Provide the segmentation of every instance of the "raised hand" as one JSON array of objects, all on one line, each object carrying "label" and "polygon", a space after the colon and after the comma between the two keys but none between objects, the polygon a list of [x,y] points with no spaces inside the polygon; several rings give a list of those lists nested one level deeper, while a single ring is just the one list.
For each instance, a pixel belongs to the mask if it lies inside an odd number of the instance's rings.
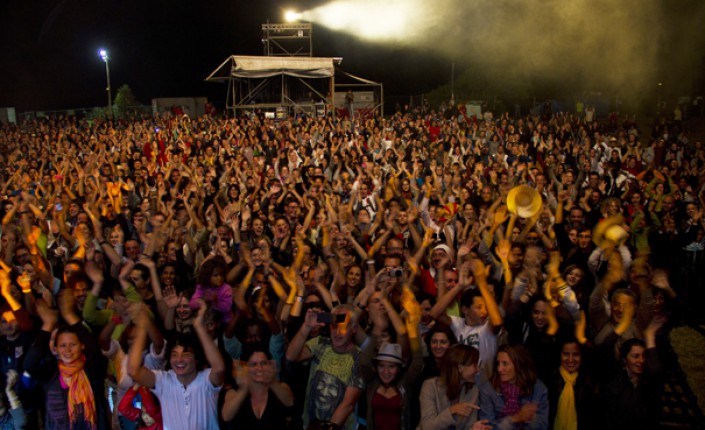
[{"label": "raised hand", "polygon": [[58,323],[58,312],[54,310],[50,309],[49,305],[42,299],[37,299],[35,302],[36,311],[42,322],[42,329],[48,332],[52,331],[56,327]]},{"label": "raised hand", "polygon": [[495,211],[493,219],[493,224],[496,225],[500,225],[502,224],[509,218],[508,213],[507,207],[503,205],[504,206],[501,206]]},{"label": "raised hand", "polygon": [[153,259],[150,258],[145,255],[140,255],[139,260],[138,258],[138,263],[143,265],[149,269],[155,269],[156,265]]},{"label": "raised hand", "polygon": [[249,376],[249,372],[247,364],[241,361],[237,360],[233,362],[232,374],[240,390],[249,388],[250,379]]},{"label": "raised hand", "polygon": [[317,320],[319,311],[313,309],[309,309],[305,315],[304,326],[310,329],[315,329],[315,328],[324,326],[325,324],[320,322]]},{"label": "raised hand", "polygon": [[194,326],[199,326],[205,328],[205,324],[204,317],[208,307],[206,303],[203,299],[198,299],[197,302],[199,306],[197,314],[193,322]]},{"label": "raised hand", "polygon": [[504,262],[508,260],[509,255],[511,247],[510,241],[505,239],[502,239],[498,244],[496,248],[496,252],[502,262]]},{"label": "raised hand", "polygon": [[103,271],[99,269],[94,261],[91,259],[86,262],[84,271],[91,281],[95,284],[102,284],[104,280],[104,276]]},{"label": "raised hand", "polygon": [[172,285],[164,288],[162,293],[164,302],[169,309],[175,309],[178,305],[180,301],[182,296],[177,294],[175,289]]},{"label": "raised hand", "polygon": [[487,277],[488,273],[489,266],[485,266],[481,260],[477,259],[472,259],[474,260],[470,260],[470,269],[475,279],[483,279]]}]

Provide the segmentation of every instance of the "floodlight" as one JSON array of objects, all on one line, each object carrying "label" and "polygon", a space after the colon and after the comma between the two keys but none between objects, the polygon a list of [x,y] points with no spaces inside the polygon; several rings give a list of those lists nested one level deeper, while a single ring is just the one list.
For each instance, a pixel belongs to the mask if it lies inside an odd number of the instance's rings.
[{"label": "floodlight", "polygon": [[294,22],[300,19],[301,17],[301,13],[299,13],[293,10],[287,10],[284,15],[286,22]]}]

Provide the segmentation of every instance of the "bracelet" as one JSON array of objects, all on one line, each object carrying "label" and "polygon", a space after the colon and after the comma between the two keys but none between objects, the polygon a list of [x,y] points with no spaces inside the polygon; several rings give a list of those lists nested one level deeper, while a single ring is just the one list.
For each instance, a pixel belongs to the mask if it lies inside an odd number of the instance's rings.
[{"label": "bracelet", "polygon": [[108,241],[104,240],[103,240],[98,243],[102,246],[103,245],[108,245],[109,243]]},{"label": "bracelet", "polygon": [[374,259],[370,259],[366,261],[366,264],[370,265],[374,265],[375,264],[375,260]]},{"label": "bracelet", "polygon": [[332,303],[333,307],[337,307],[337,306],[341,305],[341,302],[339,300],[336,300],[332,301]]},{"label": "bracelet", "polygon": [[299,302],[303,302],[304,301],[304,297],[302,296],[297,295],[295,298],[295,301]]},{"label": "bracelet", "polygon": [[123,318],[118,315],[114,315],[111,317],[111,321],[115,324],[118,325],[123,323]]},{"label": "bracelet", "polygon": [[336,258],[336,255],[332,253],[325,256],[326,259],[331,259]]}]

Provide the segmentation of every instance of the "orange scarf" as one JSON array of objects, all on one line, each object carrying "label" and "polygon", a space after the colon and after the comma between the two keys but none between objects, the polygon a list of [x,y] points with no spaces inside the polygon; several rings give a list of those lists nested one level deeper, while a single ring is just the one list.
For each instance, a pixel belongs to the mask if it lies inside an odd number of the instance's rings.
[{"label": "orange scarf", "polygon": [[[83,354],[79,359],[69,365],[59,361],[59,372],[63,382],[70,377],[70,382],[68,386],[68,410],[69,418],[72,426],[78,421],[81,410],[83,413],[83,418],[93,429],[97,429],[97,419],[94,394],[88,378],[84,370],[86,358]],[[82,408],[77,406],[82,405]]]}]

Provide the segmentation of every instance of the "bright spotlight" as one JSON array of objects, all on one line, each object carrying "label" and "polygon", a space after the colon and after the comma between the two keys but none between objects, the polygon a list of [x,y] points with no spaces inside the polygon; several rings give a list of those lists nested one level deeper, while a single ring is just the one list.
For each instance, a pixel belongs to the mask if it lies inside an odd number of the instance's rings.
[{"label": "bright spotlight", "polygon": [[108,58],[108,54],[106,50],[105,49],[101,49],[100,51],[99,49],[99,55],[102,60],[107,62]]},{"label": "bright spotlight", "polygon": [[334,30],[346,32],[363,39],[380,41],[401,40],[407,41],[415,35],[422,34],[437,22],[427,18],[432,15],[432,10],[429,6],[427,0],[387,0],[383,1],[375,0],[333,0],[333,1],[304,12],[304,19],[324,26]]},{"label": "bright spotlight", "polygon": [[298,21],[301,17],[301,13],[299,13],[293,10],[287,10],[284,15],[286,22],[293,22]]}]

